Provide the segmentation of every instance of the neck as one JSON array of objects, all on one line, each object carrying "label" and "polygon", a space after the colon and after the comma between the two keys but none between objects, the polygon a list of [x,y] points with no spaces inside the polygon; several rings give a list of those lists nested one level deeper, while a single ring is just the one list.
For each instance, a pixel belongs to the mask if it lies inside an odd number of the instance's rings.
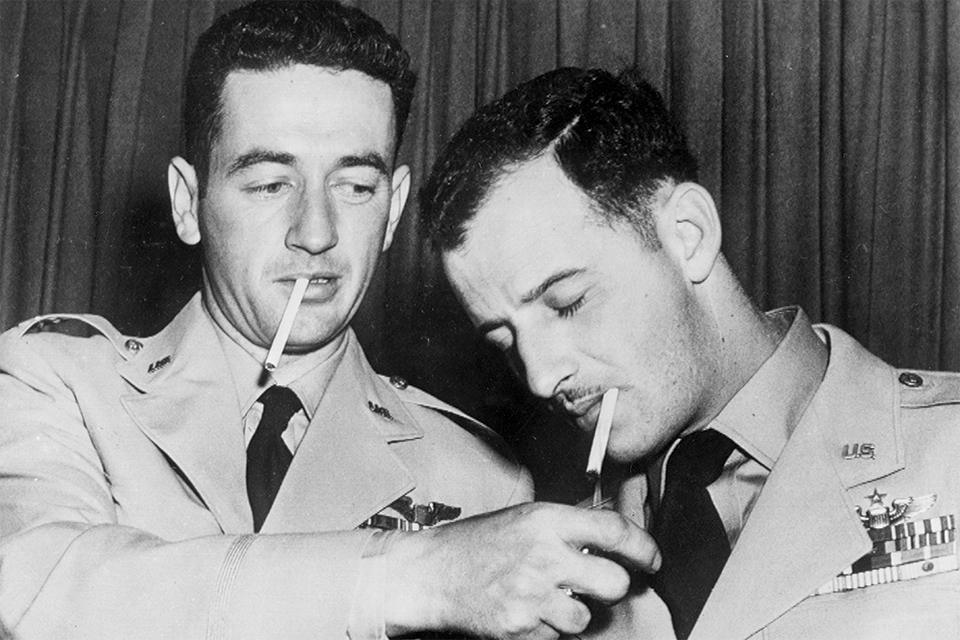
[{"label": "neck", "polygon": [[[256,361],[262,364],[266,359],[268,352],[268,347],[261,346],[253,342],[245,336],[233,324],[215,301],[209,287],[205,286],[202,292],[202,300],[204,309],[213,322],[224,335],[239,346]],[[282,354],[277,368],[284,367],[308,356],[317,358],[321,360],[325,359],[337,351],[345,341],[348,332],[344,330],[317,349],[301,352],[292,352],[286,351]]]},{"label": "neck", "polygon": [[744,386],[776,349],[786,331],[778,322],[768,317],[753,304],[721,255],[710,278],[697,286],[697,293],[708,324],[712,324],[712,331],[708,331],[708,350],[714,359],[713,368],[717,385],[713,387],[709,400],[697,422],[689,431],[701,428],[711,421],[722,409]]}]

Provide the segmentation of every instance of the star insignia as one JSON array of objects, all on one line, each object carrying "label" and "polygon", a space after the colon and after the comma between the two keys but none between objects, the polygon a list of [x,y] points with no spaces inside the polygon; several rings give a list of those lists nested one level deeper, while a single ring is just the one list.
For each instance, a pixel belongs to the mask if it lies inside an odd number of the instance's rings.
[{"label": "star insignia", "polygon": [[872,495],[866,496],[864,497],[871,501],[871,507],[876,505],[883,506],[883,499],[889,494],[881,494],[876,487]]}]

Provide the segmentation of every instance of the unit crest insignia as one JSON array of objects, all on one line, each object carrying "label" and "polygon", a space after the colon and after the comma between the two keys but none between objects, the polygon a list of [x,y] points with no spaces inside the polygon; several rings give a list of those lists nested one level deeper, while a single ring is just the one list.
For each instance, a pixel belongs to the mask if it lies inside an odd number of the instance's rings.
[{"label": "unit crest insignia", "polygon": [[937,500],[937,494],[931,494],[915,498],[899,499],[893,500],[891,506],[884,505],[884,499],[888,494],[881,494],[876,487],[872,495],[866,496],[871,502],[866,511],[858,506],[857,511],[860,518],[866,528],[871,529],[880,529],[892,525],[896,525],[911,521],[924,512],[934,506]]}]

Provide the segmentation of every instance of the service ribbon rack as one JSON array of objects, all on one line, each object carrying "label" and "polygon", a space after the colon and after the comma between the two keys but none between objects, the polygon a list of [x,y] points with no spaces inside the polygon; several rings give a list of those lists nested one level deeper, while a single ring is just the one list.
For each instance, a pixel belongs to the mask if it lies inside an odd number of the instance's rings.
[{"label": "service ribbon rack", "polygon": [[960,569],[957,551],[955,516],[948,515],[878,528],[867,529],[874,546],[871,551],[816,591],[815,595],[821,595],[855,590],[875,585],[903,581]]}]

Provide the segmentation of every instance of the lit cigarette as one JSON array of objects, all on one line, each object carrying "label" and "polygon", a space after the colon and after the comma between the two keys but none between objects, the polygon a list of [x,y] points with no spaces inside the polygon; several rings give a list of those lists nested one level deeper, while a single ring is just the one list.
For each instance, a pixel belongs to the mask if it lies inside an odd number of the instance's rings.
[{"label": "lit cigarette", "polygon": [[603,460],[605,455],[618,395],[618,388],[611,388],[604,393],[602,400],[596,428],[594,434],[586,472],[589,477],[596,478],[600,477]]},{"label": "lit cigarette", "polygon": [[297,312],[301,303],[309,282],[307,278],[297,278],[273,341],[263,366],[268,371],[275,370],[288,340]]}]

